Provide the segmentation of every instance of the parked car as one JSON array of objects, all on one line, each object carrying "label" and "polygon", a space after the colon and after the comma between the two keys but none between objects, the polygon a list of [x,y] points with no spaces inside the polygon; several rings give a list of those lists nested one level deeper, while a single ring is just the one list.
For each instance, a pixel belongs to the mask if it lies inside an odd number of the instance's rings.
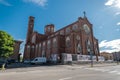
[{"label": "parked car", "polygon": [[47,62],[46,57],[37,57],[31,61],[31,64],[43,64]]},{"label": "parked car", "polygon": [[24,62],[22,63],[28,64],[32,61],[28,60],[24,60]]},{"label": "parked car", "polygon": [[7,60],[8,64],[15,63],[16,62],[15,59],[9,59]]}]

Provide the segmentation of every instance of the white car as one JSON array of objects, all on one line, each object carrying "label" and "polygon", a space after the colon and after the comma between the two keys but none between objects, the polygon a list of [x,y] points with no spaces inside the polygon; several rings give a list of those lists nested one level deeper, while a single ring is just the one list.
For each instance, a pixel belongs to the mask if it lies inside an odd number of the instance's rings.
[{"label": "white car", "polygon": [[31,61],[31,64],[43,64],[47,62],[46,57],[37,57]]}]

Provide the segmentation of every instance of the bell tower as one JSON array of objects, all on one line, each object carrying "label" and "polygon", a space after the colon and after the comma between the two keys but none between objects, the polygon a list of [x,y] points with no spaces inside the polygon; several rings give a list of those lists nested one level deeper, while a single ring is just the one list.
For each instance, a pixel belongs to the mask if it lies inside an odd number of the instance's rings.
[{"label": "bell tower", "polygon": [[27,33],[26,44],[30,43],[32,34],[33,33],[34,25],[34,17],[32,16],[29,17],[28,25],[28,29]]},{"label": "bell tower", "polygon": [[50,25],[46,25],[45,28],[45,35],[49,35],[53,33],[54,33],[54,25],[52,24],[48,24]]}]

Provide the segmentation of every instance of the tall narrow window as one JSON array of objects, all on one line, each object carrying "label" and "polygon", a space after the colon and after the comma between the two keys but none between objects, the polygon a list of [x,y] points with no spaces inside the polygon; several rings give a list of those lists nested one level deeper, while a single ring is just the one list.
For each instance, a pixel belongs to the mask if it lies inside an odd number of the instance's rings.
[{"label": "tall narrow window", "polygon": [[70,47],[71,46],[70,37],[66,37],[66,47]]},{"label": "tall narrow window", "polygon": [[57,47],[57,41],[55,37],[53,40],[53,46],[54,48]]}]

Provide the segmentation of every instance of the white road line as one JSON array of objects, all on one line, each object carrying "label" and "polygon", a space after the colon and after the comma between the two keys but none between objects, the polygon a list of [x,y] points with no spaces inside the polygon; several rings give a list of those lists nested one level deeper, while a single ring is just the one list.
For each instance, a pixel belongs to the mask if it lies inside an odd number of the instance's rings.
[{"label": "white road line", "polygon": [[34,71],[27,71],[30,73],[37,73],[42,72],[44,71],[36,70]]},{"label": "white road line", "polygon": [[107,72],[110,71],[105,69],[104,71],[104,69],[100,71],[105,72]]},{"label": "white road line", "polygon": [[85,69],[97,71],[105,72],[113,74],[117,74],[120,75],[120,71],[114,70],[104,69],[92,68],[85,68]]},{"label": "white road line", "polygon": [[73,78],[71,77],[68,77],[59,79],[60,80],[68,80]]},{"label": "white road line", "polygon": [[120,75],[120,71],[119,73],[116,74]]},{"label": "white road line", "polygon": [[108,73],[118,73],[118,71],[111,71]]}]

